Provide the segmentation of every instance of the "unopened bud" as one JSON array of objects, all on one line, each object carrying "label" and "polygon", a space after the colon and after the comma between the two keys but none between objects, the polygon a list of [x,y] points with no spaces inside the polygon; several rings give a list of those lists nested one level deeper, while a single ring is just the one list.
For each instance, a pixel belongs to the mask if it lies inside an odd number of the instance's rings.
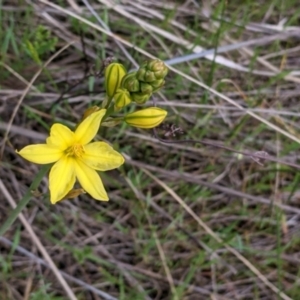
[{"label": "unopened bud", "polygon": [[124,77],[122,81],[122,88],[123,88],[127,89],[130,93],[133,92],[139,92],[140,90],[140,83],[136,77],[136,72],[131,72],[133,73],[129,73],[125,76]]},{"label": "unopened bud", "polygon": [[145,82],[151,83],[156,80],[163,79],[164,79],[168,72],[168,69],[164,62],[158,59],[154,59],[146,62],[143,64],[141,66],[137,72],[137,76],[138,80]]},{"label": "unopened bud", "polygon": [[153,88],[152,85],[148,84],[150,83],[144,83],[143,81],[140,85],[141,93],[146,94],[150,94],[150,96],[153,92]]},{"label": "unopened bud", "polygon": [[122,80],[125,75],[126,75],[126,71],[123,65],[118,63],[111,63],[105,70],[105,86],[106,92],[109,98],[112,98],[115,94],[118,89],[121,85]]},{"label": "unopened bud", "polygon": [[133,102],[137,102],[136,103],[141,105],[147,102],[149,99],[151,95],[152,94],[136,93],[131,93],[130,96]]},{"label": "unopened bud", "polygon": [[118,89],[114,97],[115,103],[115,107],[117,110],[122,108],[126,106],[131,103],[130,93],[125,89]]},{"label": "unopened bud", "polygon": [[143,109],[126,115],[124,119],[127,124],[134,127],[149,129],[157,126],[164,120],[168,112],[160,108],[155,107],[151,107],[149,108]]}]

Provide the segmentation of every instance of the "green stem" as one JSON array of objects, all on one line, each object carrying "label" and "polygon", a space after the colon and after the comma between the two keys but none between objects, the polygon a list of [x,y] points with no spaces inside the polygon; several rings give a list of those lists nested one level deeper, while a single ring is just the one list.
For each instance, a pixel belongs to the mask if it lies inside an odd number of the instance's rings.
[{"label": "green stem", "polygon": [[101,123],[102,122],[104,122],[110,115],[114,113],[114,105],[112,102],[112,105],[110,107],[106,106],[108,107],[106,113],[102,119]]},{"label": "green stem", "polygon": [[32,194],[32,191],[36,190],[42,180],[44,176],[48,171],[52,165],[48,164],[49,165],[44,165],[38,173],[27,191],[23,197],[19,202],[16,207],[10,214],[8,218],[2,226],[1,225],[0,232],[0,236],[1,236],[7,231],[17,218],[19,214],[23,209],[29,202],[31,198]]},{"label": "green stem", "polygon": [[105,109],[109,109],[110,106],[112,102],[113,98],[114,97],[110,97],[110,99],[109,97],[105,106]]}]

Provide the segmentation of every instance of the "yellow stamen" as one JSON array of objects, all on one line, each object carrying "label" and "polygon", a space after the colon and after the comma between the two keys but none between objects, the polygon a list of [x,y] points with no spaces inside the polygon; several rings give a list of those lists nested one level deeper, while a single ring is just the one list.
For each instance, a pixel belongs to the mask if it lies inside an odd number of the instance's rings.
[{"label": "yellow stamen", "polygon": [[69,156],[77,158],[80,158],[83,154],[85,152],[83,146],[79,144],[74,144],[65,151],[66,155]]}]

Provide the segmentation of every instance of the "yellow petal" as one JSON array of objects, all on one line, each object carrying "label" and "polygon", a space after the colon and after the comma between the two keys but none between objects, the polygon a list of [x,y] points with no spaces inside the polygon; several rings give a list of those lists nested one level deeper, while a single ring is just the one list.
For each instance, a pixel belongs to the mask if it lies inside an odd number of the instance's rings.
[{"label": "yellow petal", "polygon": [[50,200],[53,205],[60,200],[62,200],[67,193],[72,189],[75,183],[76,178],[75,176],[75,172],[74,159],[69,157],[64,157],[52,166],[49,176],[49,180]]},{"label": "yellow petal", "polygon": [[46,164],[55,162],[60,159],[63,155],[63,152],[58,147],[45,144],[37,144],[33,145],[30,145],[25,147],[19,151],[16,151],[17,153],[27,160],[34,163],[41,164]]},{"label": "yellow petal", "polygon": [[94,198],[98,200],[108,201],[108,197],[103,185],[102,181],[98,173],[94,170],[82,162],[78,160],[76,160],[75,168],[76,176],[83,189],[88,193]]},{"label": "yellow petal", "polygon": [[47,138],[46,143],[49,145],[54,145],[58,147],[63,150],[67,149],[69,147],[73,144],[75,138],[75,134],[67,127],[61,124],[57,123],[53,124],[50,130],[50,137]]},{"label": "yellow petal", "polygon": [[94,113],[93,113],[86,118],[80,123],[75,131],[76,141],[81,144],[84,145],[88,143],[94,138],[97,133],[99,129],[100,123],[102,119],[103,116],[105,115],[106,111],[105,109],[102,109],[98,111]]},{"label": "yellow petal", "polygon": [[95,142],[89,144],[84,147],[85,152],[81,159],[86,164],[92,168],[101,171],[105,171],[117,168],[124,163],[124,158],[121,154],[114,150],[111,146],[104,142]]}]

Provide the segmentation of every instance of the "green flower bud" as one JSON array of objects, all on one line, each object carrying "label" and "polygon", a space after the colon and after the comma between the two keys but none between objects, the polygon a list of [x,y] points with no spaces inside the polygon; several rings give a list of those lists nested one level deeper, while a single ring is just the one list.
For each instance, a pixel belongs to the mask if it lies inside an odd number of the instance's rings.
[{"label": "green flower bud", "polygon": [[148,83],[156,80],[155,73],[151,71],[149,71],[143,68],[140,68],[137,72],[137,79],[141,81],[148,82]]},{"label": "green flower bud", "polygon": [[164,63],[163,61],[156,59],[143,63],[137,72],[137,78],[141,81],[147,82],[149,83],[155,81],[155,80],[164,79],[168,72],[168,68],[167,67]]},{"label": "green flower bud", "polygon": [[130,92],[139,92],[140,90],[140,83],[136,77],[136,72],[131,72],[133,73],[129,73],[125,76],[124,77],[122,81],[121,87],[128,90]]},{"label": "green flower bud", "polygon": [[130,98],[131,96],[132,101],[136,102],[138,104],[143,104],[147,101],[148,101],[151,95],[151,94],[135,93],[130,93]]},{"label": "green flower bud", "polygon": [[117,90],[121,85],[122,80],[125,75],[126,75],[126,71],[123,65],[118,63],[111,63],[105,70],[105,86],[106,92],[109,98],[113,97]]},{"label": "green flower bud", "polygon": [[159,79],[164,79],[168,73],[168,69],[165,65],[165,68],[156,72],[154,72],[156,78]]},{"label": "green flower bud", "polygon": [[152,70],[154,72],[161,70],[163,67],[164,69],[164,64],[161,60],[157,59],[156,59],[149,61],[147,64],[148,69]]},{"label": "green flower bud", "polygon": [[115,103],[115,109],[118,110],[122,108],[131,103],[130,93],[125,89],[118,89],[114,97]]},{"label": "green flower bud", "polygon": [[140,85],[140,89],[142,94],[152,94],[153,90],[152,84],[150,84],[142,82]]},{"label": "green flower bud", "polygon": [[124,121],[129,125],[135,127],[148,129],[151,128],[158,126],[165,118],[168,112],[164,110],[156,107],[151,107],[149,108],[144,109],[137,111],[136,111],[125,116]]},{"label": "green flower bud", "polygon": [[153,82],[151,82],[151,86],[153,87],[153,92],[154,92],[158,91],[162,86],[163,88],[164,83],[165,85],[165,80],[163,79],[159,79],[161,80],[157,80]]}]

